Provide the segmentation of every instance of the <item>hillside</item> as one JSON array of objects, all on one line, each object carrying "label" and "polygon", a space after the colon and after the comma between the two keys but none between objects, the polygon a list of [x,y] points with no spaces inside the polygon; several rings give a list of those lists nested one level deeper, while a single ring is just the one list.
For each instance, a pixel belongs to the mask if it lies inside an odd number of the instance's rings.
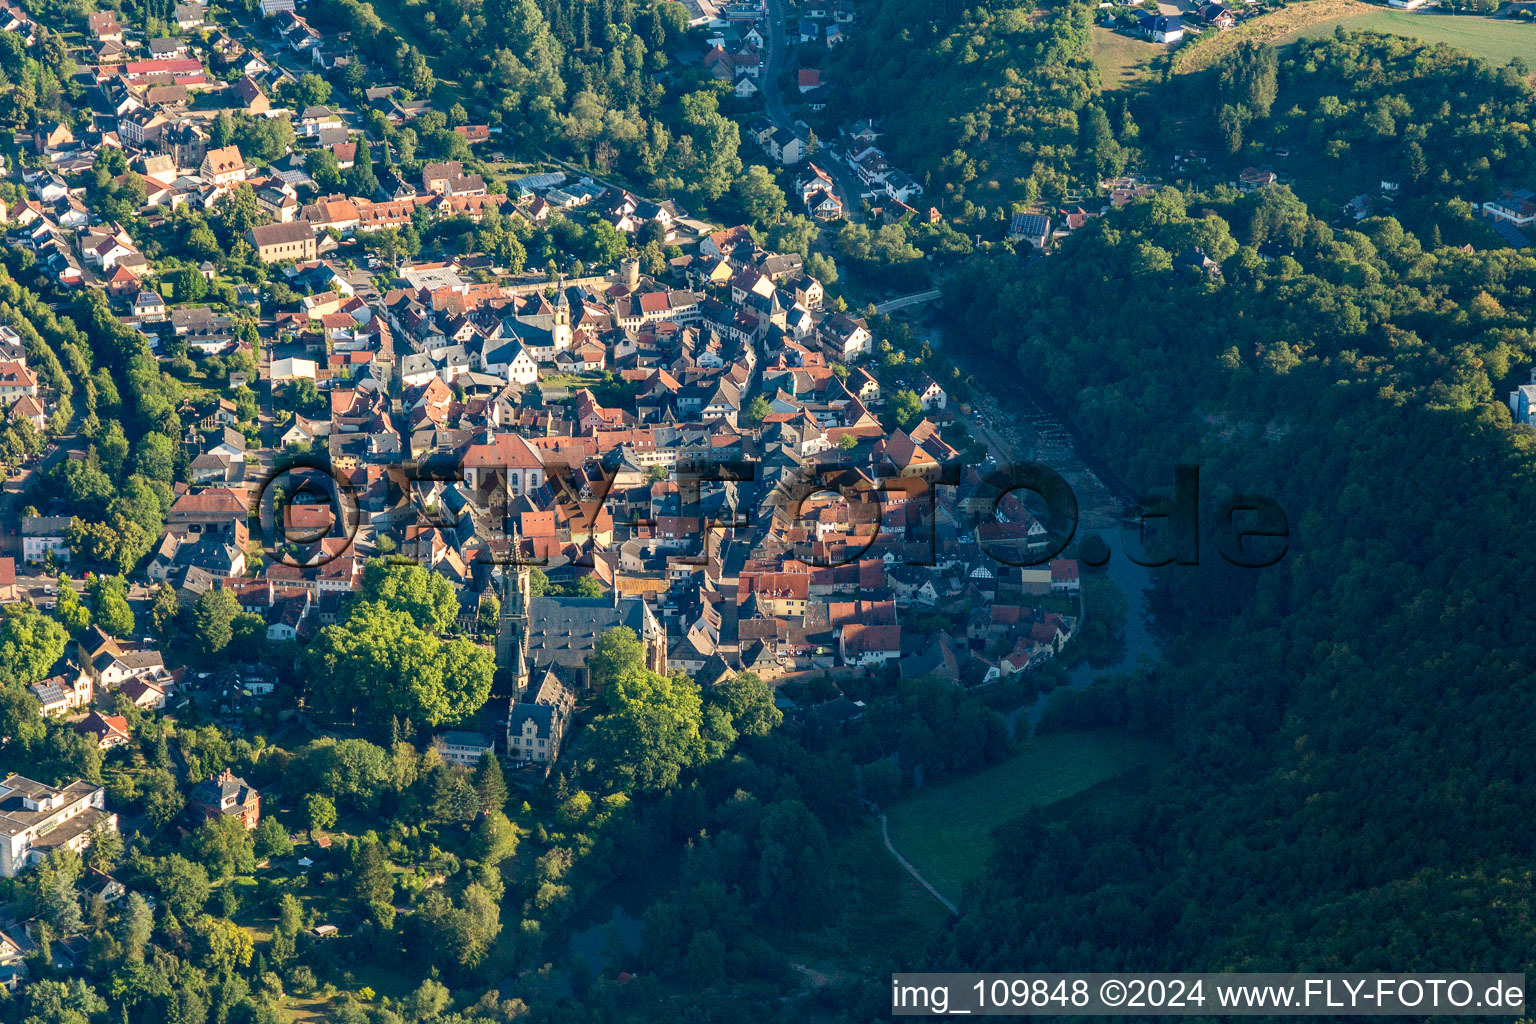
[{"label": "hillside", "polygon": [[[986,880],[968,891],[961,924],[940,946],[970,968],[1002,970],[1021,962],[1045,969],[1258,969],[1279,965],[1411,970],[1441,963],[1529,966],[1535,935],[1522,880],[1533,838],[1518,822],[1536,790],[1514,722],[1534,695],[1527,667],[1536,653],[1514,595],[1532,567],[1533,532],[1518,511],[1536,497],[1535,432],[1513,424],[1503,398],[1536,361],[1529,259],[1508,250],[1471,253],[1426,244],[1386,217],[1333,228],[1334,214],[1273,187],[1255,195],[1162,193],[1082,232],[1029,274],[978,268],[947,297],[951,313],[1070,409],[1078,423],[1138,488],[1168,488],[1174,463],[1199,464],[1207,516],[1218,495],[1241,491],[1271,496],[1289,520],[1288,554],[1269,569],[1237,570],[1217,556],[1208,532],[1199,563],[1158,572],[1157,621],[1170,638],[1166,663],[1133,680],[1056,702],[1044,727],[1133,726],[1172,743],[1174,762],[1108,815],[1086,806],[1027,816],[1005,828]],[[1528,86],[1394,40],[1354,37],[1320,44],[1293,82],[1370,105],[1385,68],[1415,66],[1417,93],[1401,121],[1424,125],[1439,181],[1487,180],[1476,143],[1461,139],[1436,97],[1468,77],[1499,81],[1484,100],[1507,113],[1462,112],[1489,128],[1519,120],[1531,101]],[[1175,263],[1194,244],[1222,266],[1217,277]],[[1328,164],[1294,171],[1301,189]]]}]

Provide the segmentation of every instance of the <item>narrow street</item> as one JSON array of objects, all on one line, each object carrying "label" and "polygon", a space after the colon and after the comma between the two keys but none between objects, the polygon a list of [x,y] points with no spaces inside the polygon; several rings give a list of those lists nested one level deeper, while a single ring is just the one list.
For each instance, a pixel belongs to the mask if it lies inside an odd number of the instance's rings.
[{"label": "narrow street", "polygon": [[764,66],[765,81],[763,91],[766,112],[769,119],[779,127],[790,128],[793,123],[787,112],[780,91],[780,78],[787,49],[786,28],[786,19],[783,0],[767,0],[769,33]]},{"label": "narrow street", "polygon": [[61,459],[65,458],[70,447],[78,443],[79,439],[76,434],[68,434],[55,439],[40,461],[33,466],[24,468],[15,476],[6,475],[0,482],[0,523],[5,527],[0,533],[0,556],[8,555],[20,560],[22,552],[22,544],[19,531],[18,507],[23,497],[35,479],[51,470]]},{"label": "narrow street", "polygon": [[[794,122],[781,96],[781,79],[788,47],[784,0],[766,0],[768,12],[768,35],[764,65],[763,95],[766,117],[777,126],[792,131]],[[844,215],[850,222],[861,223],[864,219],[861,199],[862,187],[844,162],[829,151],[823,151],[819,159],[813,155],[812,160],[831,177],[844,204]]]}]

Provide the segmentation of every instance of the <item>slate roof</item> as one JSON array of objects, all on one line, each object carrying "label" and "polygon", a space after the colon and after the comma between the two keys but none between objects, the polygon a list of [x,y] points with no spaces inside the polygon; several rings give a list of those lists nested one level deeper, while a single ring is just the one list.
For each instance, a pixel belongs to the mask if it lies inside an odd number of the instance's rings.
[{"label": "slate roof", "polygon": [[243,808],[257,793],[244,779],[226,772],[221,778],[205,780],[192,788],[191,797],[194,803],[208,807],[222,808],[225,798],[234,798],[234,807]]},{"label": "slate roof", "polygon": [[552,734],[552,728],[557,709],[548,705],[517,702],[512,705],[509,720],[509,735],[520,735],[524,721],[532,720],[535,724],[537,737],[548,740]]},{"label": "slate roof", "polygon": [[464,747],[481,747],[489,749],[492,743],[483,733],[458,730],[451,730],[441,734],[441,738],[446,744]]},{"label": "slate roof", "polygon": [[1511,247],[1517,249],[1529,247],[1531,243],[1529,238],[1513,224],[1501,220],[1492,222],[1492,229]]},{"label": "slate roof", "polygon": [[593,649],[596,639],[609,629],[622,625],[631,628],[640,638],[646,634],[644,601],[636,598],[621,598],[616,608],[610,598],[540,597],[530,601],[528,633],[528,656],[535,665],[555,664],[570,668],[582,666]]},{"label": "slate roof", "polygon": [[[0,836],[10,837],[35,828],[55,814],[56,810],[28,810],[24,805],[23,800],[29,797],[35,800],[62,794],[66,805],[88,797],[96,788],[89,783],[77,780],[63,787],[53,787],[13,773],[0,782]],[[87,828],[102,812],[89,813],[77,815],[66,830],[67,834],[74,834],[73,823],[83,820]],[[53,833],[58,830],[57,826],[38,837],[40,847],[44,838],[52,839]]]}]

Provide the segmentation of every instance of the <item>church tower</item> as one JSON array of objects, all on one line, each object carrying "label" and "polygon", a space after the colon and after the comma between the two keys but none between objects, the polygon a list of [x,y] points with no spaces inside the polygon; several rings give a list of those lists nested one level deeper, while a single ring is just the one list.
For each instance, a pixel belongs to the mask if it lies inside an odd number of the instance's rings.
[{"label": "church tower", "polygon": [[552,330],[552,343],[556,353],[571,348],[573,337],[571,321],[571,309],[563,279],[560,280]]},{"label": "church tower", "polygon": [[497,647],[497,661],[513,691],[515,699],[526,692],[531,676],[531,668],[527,658],[528,620],[531,603],[531,563],[524,558],[520,533],[515,524],[509,542],[510,561],[504,568],[502,579],[503,590]]}]

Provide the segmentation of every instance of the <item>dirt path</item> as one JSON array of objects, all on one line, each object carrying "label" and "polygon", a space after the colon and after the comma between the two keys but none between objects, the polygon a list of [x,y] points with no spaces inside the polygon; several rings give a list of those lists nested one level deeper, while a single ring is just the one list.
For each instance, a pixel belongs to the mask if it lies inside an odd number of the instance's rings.
[{"label": "dirt path", "polygon": [[898,863],[926,890],[951,913],[958,916],[958,906],[941,893],[902,855],[894,847],[889,837],[886,815],[882,812],[880,818],[882,837],[885,846]]}]

